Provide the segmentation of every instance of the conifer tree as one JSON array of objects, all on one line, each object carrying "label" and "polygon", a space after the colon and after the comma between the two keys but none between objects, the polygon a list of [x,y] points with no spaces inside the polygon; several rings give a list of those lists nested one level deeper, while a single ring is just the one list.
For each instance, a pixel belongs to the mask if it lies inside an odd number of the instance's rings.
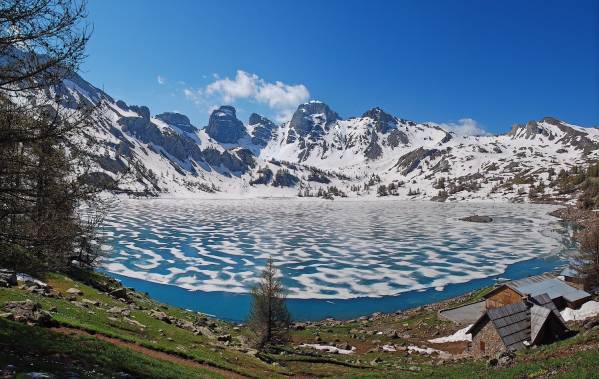
[{"label": "conifer tree", "polygon": [[261,279],[251,291],[252,300],[248,323],[254,334],[254,344],[260,351],[272,344],[276,344],[284,342],[288,339],[288,334],[291,317],[286,306],[286,299],[287,291],[284,286],[278,271],[271,257],[270,257],[261,275]]}]

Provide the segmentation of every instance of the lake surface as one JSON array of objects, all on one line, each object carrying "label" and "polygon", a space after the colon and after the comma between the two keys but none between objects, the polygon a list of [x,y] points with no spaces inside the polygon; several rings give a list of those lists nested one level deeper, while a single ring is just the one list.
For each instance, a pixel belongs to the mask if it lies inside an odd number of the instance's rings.
[{"label": "lake surface", "polygon": [[[378,311],[388,312],[437,301],[488,285],[498,278],[517,278],[547,271],[565,265],[574,248],[568,237],[568,225],[546,214],[556,207],[522,204],[475,203],[458,204],[400,201],[329,201],[308,199],[180,200],[153,199],[149,200],[121,200],[106,222],[104,231],[107,254],[103,268],[128,285],[144,291],[165,302],[232,320],[244,320],[249,306],[248,290],[256,281],[267,259],[271,256],[282,273],[289,292],[289,308],[296,319],[317,319],[326,317],[349,318]],[[458,219],[473,214],[490,215],[495,221],[485,224],[463,222]]]}]

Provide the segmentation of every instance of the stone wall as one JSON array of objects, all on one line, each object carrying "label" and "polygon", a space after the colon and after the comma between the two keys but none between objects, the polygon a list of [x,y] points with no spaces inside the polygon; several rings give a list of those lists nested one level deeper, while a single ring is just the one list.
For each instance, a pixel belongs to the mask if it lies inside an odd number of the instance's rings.
[{"label": "stone wall", "polygon": [[487,322],[473,337],[471,351],[472,354],[477,357],[481,357],[485,356],[494,357],[505,350],[505,346],[495,328],[491,322]]}]

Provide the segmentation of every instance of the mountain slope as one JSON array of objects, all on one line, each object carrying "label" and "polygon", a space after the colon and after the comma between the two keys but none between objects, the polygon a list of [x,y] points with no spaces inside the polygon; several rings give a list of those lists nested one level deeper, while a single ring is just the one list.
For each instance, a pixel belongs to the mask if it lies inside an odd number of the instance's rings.
[{"label": "mountain slope", "polygon": [[[442,200],[527,200],[532,189],[547,198],[560,197],[559,190],[551,187],[557,172],[598,159],[599,129],[584,128],[551,118],[515,125],[507,134],[496,136],[458,136],[434,124],[409,121],[391,115],[376,107],[357,117],[343,119],[325,104],[316,100],[300,105],[290,121],[279,125],[258,114],[252,114],[247,125],[238,119],[234,107],[223,106],[213,112],[206,127],[197,128],[184,115],[170,112],[152,116],[148,107],[129,105],[116,100],[76,75],[54,90],[64,103],[73,108],[83,103],[96,105],[92,128],[87,129],[84,140],[94,164],[92,179],[102,183],[113,183],[113,191],[134,194],[180,196],[276,196],[315,195],[324,192],[352,196],[375,196],[389,193],[400,197]],[[377,190],[383,184],[386,191]]]}]

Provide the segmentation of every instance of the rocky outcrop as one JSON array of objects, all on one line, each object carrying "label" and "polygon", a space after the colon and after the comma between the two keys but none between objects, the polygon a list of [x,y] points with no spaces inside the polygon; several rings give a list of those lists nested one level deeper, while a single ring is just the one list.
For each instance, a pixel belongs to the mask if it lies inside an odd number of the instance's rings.
[{"label": "rocky outcrop", "polygon": [[272,185],[276,187],[294,187],[299,182],[299,178],[291,173],[285,169],[279,169],[276,174]]},{"label": "rocky outcrop", "polygon": [[299,105],[297,110],[294,113],[290,122],[290,129],[293,129],[298,136],[305,137],[310,137],[315,140],[323,134],[331,124],[340,119],[339,115],[330,109],[329,106],[324,103],[317,101],[309,101],[311,102]]},{"label": "rocky outcrop", "polygon": [[235,143],[248,134],[247,133],[245,127],[241,121],[237,119],[235,107],[229,106],[222,106],[216,110],[214,110],[210,116],[208,125],[206,128],[206,133],[217,142],[224,143]]},{"label": "rocky outcrop", "polygon": [[162,148],[167,153],[181,161],[186,161],[189,157],[199,162],[203,161],[203,157],[202,152],[197,144],[190,138],[186,136],[177,134],[173,132],[169,133],[163,133],[149,118],[141,117],[126,117],[122,118],[118,121],[122,126],[123,131],[132,135],[144,143],[153,144]]},{"label": "rocky outcrop", "polygon": [[383,153],[381,146],[378,143],[378,136],[376,133],[372,133],[370,142],[365,151],[364,154],[368,159],[375,160],[381,157]]},{"label": "rocky outcrop", "polygon": [[174,112],[167,112],[154,116],[158,119],[166,123],[170,126],[175,127],[185,132],[189,133],[193,133],[197,130],[191,123],[188,117],[182,114]]},{"label": "rocky outcrop", "polygon": [[363,118],[371,118],[374,124],[374,128],[377,132],[386,133],[396,128],[397,126],[397,119],[391,115],[385,112],[379,107],[376,107],[369,110],[362,115]]},{"label": "rocky outcrop", "polygon": [[273,134],[273,130],[277,127],[272,121],[267,118],[262,116],[255,113],[252,113],[249,119],[249,125],[253,127],[252,136],[251,140],[253,144],[257,145],[261,147],[265,147],[271,139]]},{"label": "rocky outcrop", "polygon": [[405,145],[409,143],[409,139],[407,135],[403,132],[397,129],[394,129],[388,134],[387,139],[387,143],[390,147],[394,148],[400,146],[400,143],[401,144]]},{"label": "rocky outcrop", "polygon": [[433,159],[441,154],[440,150],[434,149],[427,149],[420,147],[400,157],[398,161],[394,166],[399,171],[401,170],[402,175],[406,175],[410,173],[416,169],[420,164],[420,162],[426,158],[430,158]]}]

